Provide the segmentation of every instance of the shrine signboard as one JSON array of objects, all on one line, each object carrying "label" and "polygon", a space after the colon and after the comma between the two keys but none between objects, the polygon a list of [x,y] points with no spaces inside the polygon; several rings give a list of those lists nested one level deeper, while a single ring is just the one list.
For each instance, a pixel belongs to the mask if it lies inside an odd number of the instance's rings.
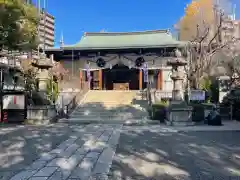
[{"label": "shrine signboard", "polygon": [[204,101],[205,99],[205,91],[201,90],[191,90],[190,93],[190,100],[195,101]]},{"label": "shrine signboard", "polygon": [[3,98],[3,110],[10,109],[20,110],[23,109],[21,110],[25,109],[25,96],[23,95],[4,95]]}]

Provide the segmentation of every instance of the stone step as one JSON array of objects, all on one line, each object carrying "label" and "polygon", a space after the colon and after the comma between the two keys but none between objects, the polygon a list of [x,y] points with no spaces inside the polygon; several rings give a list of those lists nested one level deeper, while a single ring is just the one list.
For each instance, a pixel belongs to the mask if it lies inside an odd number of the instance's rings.
[{"label": "stone step", "polygon": [[76,118],[87,119],[107,119],[114,118],[114,116],[110,115],[95,115],[83,116],[73,115],[68,116],[71,118],[75,118],[78,119]]},{"label": "stone step", "polygon": [[175,121],[169,122],[171,121],[165,121],[166,125],[171,126],[185,127],[186,126],[194,126],[195,124],[195,122],[189,121]]},{"label": "stone step", "polygon": [[[107,117],[95,117],[97,116],[93,117],[95,116],[89,117],[79,117],[71,116],[68,118],[72,121],[82,121],[80,120],[89,121],[94,121],[92,120],[96,121],[94,120],[100,121],[109,120],[113,118]],[[119,118],[118,118],[118,119],[122,120]]]},{"label": "stone step", "polygon": [[100,114],[102,113],[97,114],[93,113],[94,114],[84,115],[73,114],[75,113],[72,114],[68,117],[77,118],[93,119],[100,118],[104,118],[102,119],[110,118],[114,119],[118,118],[123,119],[141,119],[147,117],[149,117],[145,114],[136,114],[126,115],[110,114]]},{"label": "stone step", "polygon": [[129,105],[131,104],[138,91],[96,91],[92,90],[94,91],[89,91],[89,92],[84,100],[83,104],[86,105],[90,104],[94,104],[103,106],[110,107]]},{"label": "stone step", "polygon": [[131,126],[132,125],[157,125],[161,123],[159,121],[147,120],[140,120],[136,119],[126,120],[117,119],[119,120],[92,120],[76,119],[61,119],[60,118],[59,123],[65,123],[82,124],[122,124]]},{"label": "stone step", "polygon": [[119,107],[128,106],[132,106],[132,104],[128,103],[130,104],[117,103],[113,104],[103,103],[102,102],[98,104],[92,104],[94,103],[89,104],[91,103],[88,104],[88,102],[84,102],[80,105],[79,106],[79,107],[84,108],[94,108],[105,107],[109,107],[114,106],[112,107],[121,106]]},{"label": "stone step", "polygon": [[92,110],[94,111],[75,111],[70,115],[79,116],[89,116],[93,115],[98,116],[98,115],[105,116],[109,116],[115,114],[114,112],[102,111],[96,111]]},{"label": "stone step", "polygon": [[103,108],[114,107],[127,107],[133,105],[129,103],[127,104],[117,103],[113,104],[103,103],[98,104],[94,105],[96,104],[91,104],[87,102],[85,102],[80,106],[78,107],[85,108],[100,108],[105,107]]}]

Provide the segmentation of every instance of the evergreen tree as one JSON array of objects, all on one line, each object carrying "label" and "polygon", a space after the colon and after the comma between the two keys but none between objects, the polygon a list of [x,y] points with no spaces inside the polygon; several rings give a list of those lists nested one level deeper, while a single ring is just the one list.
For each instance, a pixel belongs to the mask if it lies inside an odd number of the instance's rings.
[{"label": "evergreen tree", "polygon": [[0,0],[0,49],[17,50],[27,50],[34,49],[37,47],[38,43],[38,36],[37,31],[39,20],[39,19],[36,7],[35,7],[31,4],[26,3],[25,0]]}]

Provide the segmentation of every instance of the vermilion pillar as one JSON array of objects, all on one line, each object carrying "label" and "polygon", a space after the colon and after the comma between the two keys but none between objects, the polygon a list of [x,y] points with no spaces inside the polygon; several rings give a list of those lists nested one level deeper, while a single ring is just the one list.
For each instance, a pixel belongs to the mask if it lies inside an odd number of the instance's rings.
[{"label": "vermilion pillar", "polygon": [[159,70],[158,73],[157,84],[157,88],[158,90],[162,90],[163,79],[162,74],[162,70]]},{"label": "vermilion pillar", "polygon": [[99,82],[99,90],[102,90],[103,85],[102,82],[102,69],[101,69],[98,71],[99,75],[98,74]]},{"label": "vermilion pillar", "polygon": [[84,71],[80,70],[80,84],[81,90],[83,87],[83,72]]},{"label": "vermilion pillar", "polygon": [[142,90],[143,86],[142,81],[143,83],[143,74],[141,69],[139,69],[139,90]]}]

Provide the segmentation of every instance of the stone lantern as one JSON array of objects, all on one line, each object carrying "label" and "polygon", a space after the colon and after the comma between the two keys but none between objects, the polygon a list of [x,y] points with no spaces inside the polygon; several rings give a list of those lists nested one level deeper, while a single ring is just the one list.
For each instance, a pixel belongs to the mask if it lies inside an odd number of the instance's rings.
[{"label": "stone lantern", "polygon": [[39,56],[35,56],[33,59],[32,66],[38,69],[37,77],[36,78],[38,79],[38,83],[39,93],[43,99],[46,99],[47,97],[47,83],[48,81],[51,77],[50,71],[49,71],[53,66],[52,60],[46,57],[47,56],[43,53],[42,52]]},{"label": "stone lantern", "polygon": [[173,101],[183,101],[184,99],[183,80],[184,82],[184,72],[182,71],[182,67],[186,65],[188,65],[187,64],[186,60],[182,58],[181,53],[179,50],[176,50],[175,55],[176,53],[176,58],[172,59],[170,59],[167,63],[168,66],[172,66],[172,73],[171,78],[173,81],[173,89],[172,93]]},{"label": "stone lantern", "polygon": [[192,118],[192,107],[188,106],[186,102],[184,100],[184,91],[183,87],[184,75],[183,66],[187,65],[187,64],[186,60],[182,57],[180,50],[176,50],[175,53],[176,58],[170,59],[167,63],[167,65],[172,67],[172,73],[171,78],[173,81],[172,99],[168,108],[168,112],[167,119],[166,123],[169,125],[178,126],[182,126],[193,125]]}]

